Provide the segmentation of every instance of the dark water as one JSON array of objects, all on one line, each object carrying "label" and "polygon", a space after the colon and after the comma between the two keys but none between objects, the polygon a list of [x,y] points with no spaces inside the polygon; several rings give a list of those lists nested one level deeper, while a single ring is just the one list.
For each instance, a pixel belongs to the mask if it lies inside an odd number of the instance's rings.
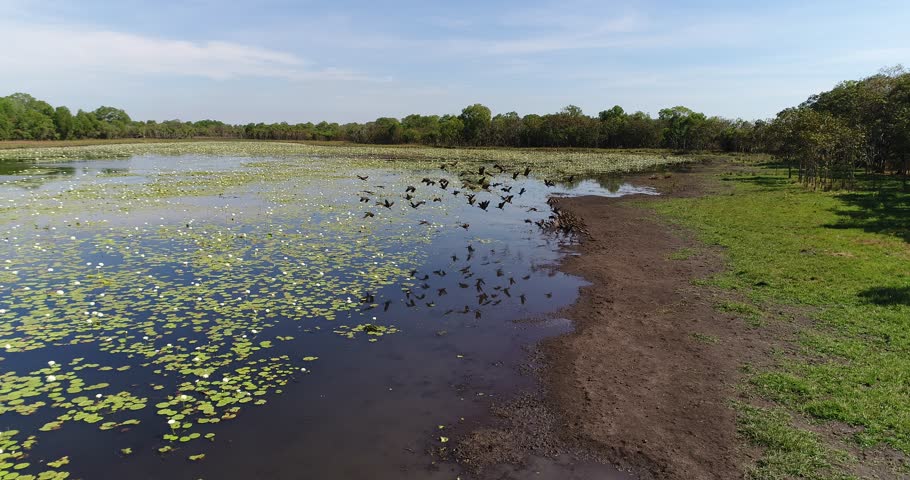
[{"label": "dark water", "polygon": [[[16,205],[0,213],[0,259],[7,265],[0,279],[0,347],[12,341],[0,362],[0,373],[48,380],[48,375],[77,377],[86,384],[109,383],[105,389],[61,394],[64,398],[125,393],[145,400],[145,407],[125,412],[102,409],[100,422],[64,421],[55,431],[38,430],[61,414],[80,410],[37,394],[48,403],[29,414],[5,410],[0,416],[0,430],[19,430],[18,441],[34,433],[38,443],[28,452],[26,474],[50,469],[42,464],[66,455],[71,463],[58,469],[78,478],[470,479],[453,464],[435,464],[426,451],[449,446],[440,439],[460,423],[482,421],[491,402],[535,385],[533,377],[519,372],[531,344],[572,328],[565,322],[548,320],[547,314],[573,302],[583,281],[555,270],[568,239],[542,231],[535,223],[551,214],[545,200],[550,193],[610,195],[650,193],[610,179],[590,179],[549,188],[535,178],[492,177],[514,198],[500,209],[493,194],[479,191],[476,198],[493,200],[486,211],[468,204],[457,175],[436,171],[387,171],[343,159],[321,160],[319,166],[291,169],[285,160],[146,156],[127,160],[97,160],[49,165],[4,166],[0,174],[0,206]],[[223,375],[246,381],[269,380],[248,389],[265,404],[243,403],[230,420],[178,429],[175,434],[215,433],[215,440],[164,441],[171,429],[156,404],[188,393],[194,402],[208,395],[179,385],[212,383],[207,394],[226,390],[229,381],[208,380]],[[503,466],[500,478],[623,478],[605,466],[536,459],[522,470]],[[222,365],[192,367],[194,351],[227,358]],[[228,355],[250,338],[272,344],[248,355]],[[362,331],[346,339],[351,327],[398,329],[381,336]],[[413,209],[403,197],[407,185],[415,186],[415,200],[428,202]],[[99,431],[99,423],[130,418],[140,422]],[[446,189],[419,180],[451,178]],[[326,314],[298,313],[305,302]],[[254,369],[265,365],[285,369],[272,375]],[[91,362],[102,367],[77,371],[72,367]],[[98,317],[92,310],[110,304],[106,316]],[[55,362],[60,372],[47,370],[49,358]],[[336,172],[355,171],[363,180]],[[186,457],[202,453],[203,460],[191,461]],[[376,203],[395,201],[390,209]],[[104,367],[132,367],[122,372]]]}]

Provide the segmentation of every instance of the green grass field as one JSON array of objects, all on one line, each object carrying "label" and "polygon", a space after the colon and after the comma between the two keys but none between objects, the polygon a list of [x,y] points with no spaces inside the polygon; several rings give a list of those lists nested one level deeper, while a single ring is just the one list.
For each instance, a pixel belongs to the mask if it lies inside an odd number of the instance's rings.
[{"label": "green grass field", "polygon": [[739,315],[747,321],[770,317],[783,306],[805,318],[793,320],[797,336],[781,339],[783,352],[776,357],[774,368],[751,372],[746,388],[756,401],[739,405],[741,434],[752,443],[764,448],[764,456],[752,468],[752,477],[764,479],[791,478],[854,478],[862,454],[890,452],[892,460],[886,468],[898,476],[910,474],[904,456],[910,455],[910,209],[910,194],[894,179],[876,191],[825,193],[808,191],[788,180],[785,169],[759,165],[746,172],[721,174],[720,181],[732,188],[706,197],[658,202],[656,208],[664,215],[695,230],[704,242],[722,247],[728,255],[729,268],[710,283],[742,294],[755,305],[718,305],[719,309]]}]

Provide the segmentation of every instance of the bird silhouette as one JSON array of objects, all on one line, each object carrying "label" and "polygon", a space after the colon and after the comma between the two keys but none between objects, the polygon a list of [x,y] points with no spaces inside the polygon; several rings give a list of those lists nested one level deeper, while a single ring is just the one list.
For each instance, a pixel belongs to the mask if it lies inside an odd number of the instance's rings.
[{"label": "bird silhouette", "polygon": [[555,186],[555,182],[551,181],[547,179],[545,179],[544,182],[547,187],[551,187]]},{"label": "bird silhouette", "polygon": [[368,180],[369,176],[364,176],[356,175],[360,180],[364,181]]},{"label": "bird silhouette", "polygon": [[372,212],[365,212],[363,218],[371,217],[371,218],[375,216],[376,215]]},{"label": "bird silhouette", "polygon": [[482,201],[478,203],[478,207],[485,211],[486,211],[489,205],[490,201],[488,200],[484,201]]},{"label": "bird silhouette", "polygon": [[[467,223],[463,223],[463,224],[458,225],[464,229],[468,229],[470,225]],[[453,257],[454,259],[454,256]]]},{"label": "bird silhouette", "polygon": [[395,202],[391,202],[387,199],[385,199],[384,202],[377,202],[377,205],[383,206],[387,208],[391,209]]},{"label": "bird silhouette", "polygon": [[410,202],[410,206],[415,209],[422,205],[426,204],[426,202],[424,201],[420,201],[416,202]]},{"label": "bird silhouette", "polygon": [[416,192],[416,188],[412,186],[408,185],[406,189],[406,193],[412,192]]},{"label": "bird silhouette", "polygon": [[512,174],[512,178],[513,180],[517,180],[517,178],[520,174],[521,173],[517,171]]},{"label": "bird silhouette", "polygon": [[524,176],[527,177],[528,177],[530,172],[531,172],[531,168],[530,167],[526,167],[524,171]]},{"label": "bird silhouette", "polygon": [[368,203],[371,199],[367,197],[363,196],[361,196],[359,201],[363,203]]},{"label": "bird silhouette", "polygon": [[523,188],[521,188],[518,194],[519,196],[524,195],[522,194],[526,192],[526,190],[523,186]]}]

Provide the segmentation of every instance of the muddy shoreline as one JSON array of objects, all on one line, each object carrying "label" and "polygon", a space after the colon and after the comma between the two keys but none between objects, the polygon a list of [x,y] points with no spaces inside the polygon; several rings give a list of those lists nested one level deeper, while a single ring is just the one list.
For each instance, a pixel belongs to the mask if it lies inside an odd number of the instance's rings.
[{"label": "muddy shoreline", "polygon": [[591,196],[555,199],[555,205],[583,221],[587,234],[559,269],[591,282],[581,290],[577,303],[556,314],[574,321],[574,332],[543,341],[538,347],[542,360],[540,393],[523,396],[493,409],[494,423],[469,433],[460,441],[455,454],[462,464],[478,469],[480,478],[521,478],[490,475],[497,465],[522,463],[533,457],[563,458],[612,464],[640,479],[741,479],[752,453],[739,445],[736,436],[735,414],[729,403],[741,378],[740,365],[759,355],[763,340],[714,308],[718,293],[692,282],[723,270],[722,256],[694,240],[691,235],[667,224],[640,204],[669,197],[702,195],[707,187],[703,173],[711,166],[699,166],[692,172],[643,176],[630,179],[633,184],[653,186],[664,194],[660,197],[637,196],[609,198]]}]

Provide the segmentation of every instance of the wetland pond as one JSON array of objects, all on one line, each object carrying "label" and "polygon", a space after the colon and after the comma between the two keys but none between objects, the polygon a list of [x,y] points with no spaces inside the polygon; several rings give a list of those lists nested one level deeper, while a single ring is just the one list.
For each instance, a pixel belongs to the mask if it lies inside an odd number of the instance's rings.
[{"label": "wetland pond", "polygon": [[[0,177],[0,478],[246,479],[251,478],[439,479],[470,478],[454,464],[436,463],[426,452],[450,447],[449,433],[461,423],[483,420],[492,402],[534,386],[535,379],[518,368],[528,361],[527,348],[542,338],[567,332],[571,325],[547,315],[573,302],[583,281],[556,270],[568,238],[540,227],[552,213],[546,201],[549,195],[655,193],[608,179],[556,183],[522,172],[469,162],[403,163],[317,155],[165,155],[150,153],[120,158],[81,160],[77,155],[62,161],[3,162]],[[570,478],[564,470],[545,464],[551,478]]]}]

